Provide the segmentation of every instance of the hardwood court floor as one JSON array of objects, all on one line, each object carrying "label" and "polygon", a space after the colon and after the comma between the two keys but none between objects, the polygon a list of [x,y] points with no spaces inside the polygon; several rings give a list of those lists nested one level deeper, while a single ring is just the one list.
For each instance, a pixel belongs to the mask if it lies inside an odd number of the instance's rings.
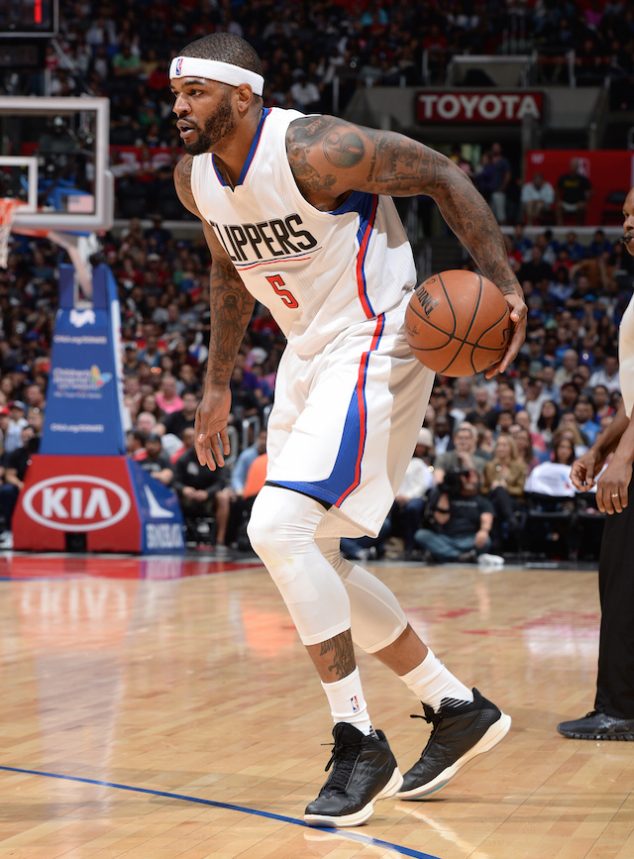
[{"label": "hardwood court floor", "polygon": [[[502,706],[514,719],[510,735],[492,752],[478,759],[432,799],[418,804],[384,800],[367,826],[341,832],[318,831],[301,825],[302,811],[322,783],[330,725],[323,693],[274,588],[261,567],[165,559],[23,557],[0,557],[0,664],[2,672],[0,770],[0,859],[115,858],[166,859],[281,859],[415,856],[430,859],[630,859],[634,856],[634,744],[568,741],[555,734],[556,723],[591,709],[597,644],[598,607],[594,572],[507,569],[487,574],[473,568],[374,566],[379,575],[399,593],[414,625],[455,672]],[[418,757],[429,729],[425,723],[407,718],[419,708],[402,684],[369,657],[359,658],[372,717],[386,732],[403,768]]]}]

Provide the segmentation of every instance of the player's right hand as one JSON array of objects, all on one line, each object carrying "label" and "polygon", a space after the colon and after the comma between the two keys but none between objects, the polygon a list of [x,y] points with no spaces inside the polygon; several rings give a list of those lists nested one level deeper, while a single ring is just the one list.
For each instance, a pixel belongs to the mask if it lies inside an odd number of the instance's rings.
[{"label": "player's right hand", "polygon": [[195,448],[200,466],[208,466],[213,472],[219,466],[224,466],[226,456],[230,455],[230,444],[227,430],[227,426],[231,405],[231,393],[229,388],[206,388],[202,399],[196,412],[195,423]]},{"label": "player's right hand", "polygon": [[602,463],[599,462],[597,454],[591,449],[573,462],[571,469],[571,481],[573,485],[578,491],[585,492],[590,491],[594,485],[594,477],[600,470]]}]

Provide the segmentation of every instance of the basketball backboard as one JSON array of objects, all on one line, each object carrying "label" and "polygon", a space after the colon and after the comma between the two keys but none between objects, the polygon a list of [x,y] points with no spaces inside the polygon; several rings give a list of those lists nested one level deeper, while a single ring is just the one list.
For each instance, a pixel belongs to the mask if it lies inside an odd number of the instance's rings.
[{"label": "basketball backboard", "polygon": [[0,97],[0,196],[19,196],[27,205],[20,206],[15,217],[15,225],[39,229],[97,231],[107,229],[112,225],[114,208],[113,179],[109,169],[109,102],[106,98],[17,97]]}]

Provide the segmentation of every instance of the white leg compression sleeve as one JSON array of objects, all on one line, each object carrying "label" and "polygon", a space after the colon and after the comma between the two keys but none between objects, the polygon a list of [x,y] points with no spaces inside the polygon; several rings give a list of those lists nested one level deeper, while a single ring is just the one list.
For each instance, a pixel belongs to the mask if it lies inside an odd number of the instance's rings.
[{"label": "white leg compression sleeve", "polygon": [[320,538],[315,535],[326,513],[325,508],[314,499],[280,487],[264,486],[254,504],[248,531],[252,546],[267,567],[287,606],[303,643],[307,645],[319,643],[352,627],[353,641],[369,653],[377,652],[395,641],[407,626],[407,619],[395,596],[380,580],[362,568],[342,558],[337,538]]},{"label": "white leg compression sleeve", "polygon": [[252,547],[262,560],[281,593],[304,645],[317,644],[349,629],[351,624],[350,605],[346,589],[333,567],[321,553],[315,541],[316,531],[327,511],[318,501],[291,490],[273,486],[263,486],[253,506],[248,532]]},{"label": "white leg compression sleeve", "polygon": [[396,640],[406,628],[408,622],[404,612],[394,594],[375,576],[361,567],[343,558],[340,552],[338,539],[318,539],[317,544],[326,559],[338,573],[346,588],[350,602],[352,626],[352,636],[354,643],[366,652],[373,653],[381,650]]}]

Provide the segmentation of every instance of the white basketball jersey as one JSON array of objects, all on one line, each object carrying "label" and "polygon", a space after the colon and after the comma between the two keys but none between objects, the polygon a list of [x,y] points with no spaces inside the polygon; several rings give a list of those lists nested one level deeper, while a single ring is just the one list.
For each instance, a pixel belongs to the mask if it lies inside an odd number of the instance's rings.
[{"label": "white basketball jersey", "polygon": [[214,230],[250,293],[269,309],[292,347],[300,356],[312,356],[353,324],[376,317],[401,303],[404,293],[414,288],[417,276],[410,246],[391,197],[353,191],[342,206],[331,212],[322,212],[310,205],[299,191],[289,166],[285,143],[288,124],[304,115],[296,111],[273,108],[265,109],[237,184],[232,190],[216,168],[212,154],[194,156],[190,183],[199,212]]},{"label": "white basketball jersey", "polygon": [[633,295],[621,320],[619,331],[619,377],[626,415],[631,419],[634,406],[634,295]]}]

